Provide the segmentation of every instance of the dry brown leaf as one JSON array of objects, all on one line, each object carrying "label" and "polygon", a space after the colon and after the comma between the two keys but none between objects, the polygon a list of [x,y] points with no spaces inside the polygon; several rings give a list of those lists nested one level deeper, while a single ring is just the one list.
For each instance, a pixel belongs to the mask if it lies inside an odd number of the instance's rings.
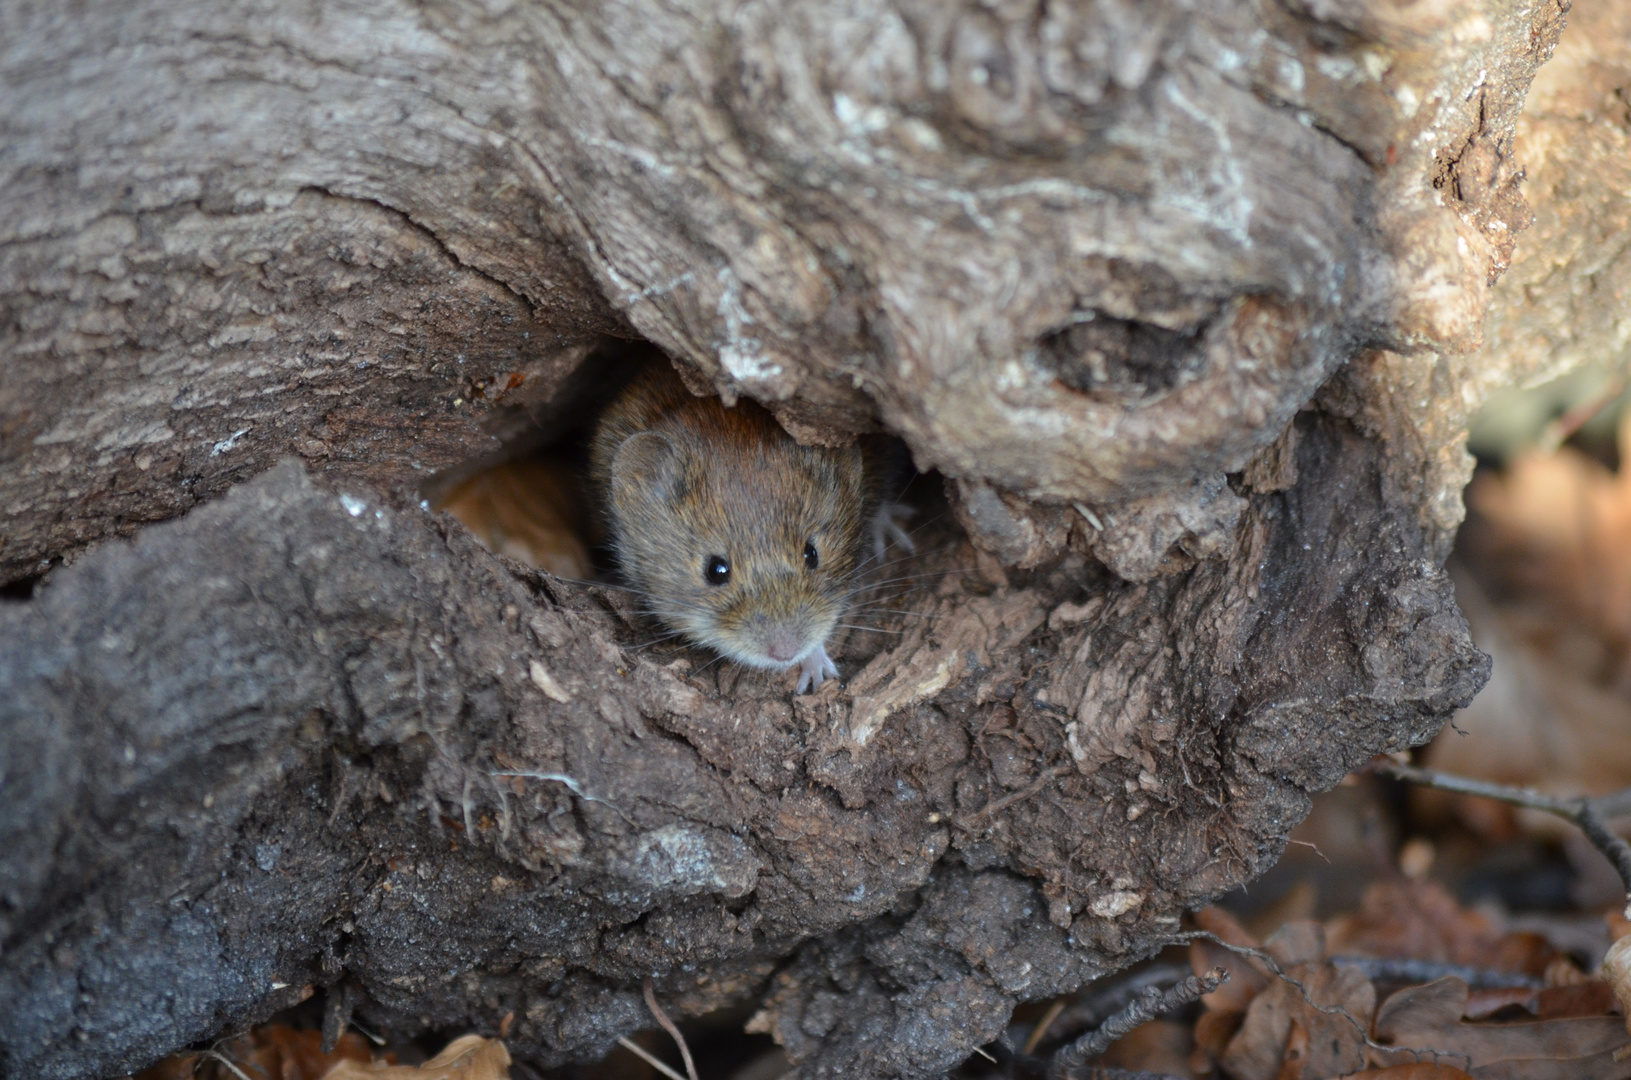
[{"label": "dry brown leaf", "polygon": [[1327,958],[1327,940],[1324,928],[1319,922],[1308,919],[1300,919],[1285,923],[1266,939],[1263,949],[1284,967],[1305,964],[1316,964]]},{"label": "dry brown leaf", "polygon": [[297,1029],[281,1024],[267,1024],[252,1029],[249,1033],[219,1045],[214,1052],[221,1056],[194,1054],[174,1055],[140,1073],[136,1080],[236,1080],[235,1073],[222,1062],[222,1057],[254,1080],[318,1080],[340,1061],[369,1062],[372,1056],[367,1042],[354,1032],[343,1033],[332,1053],[324,1054],[321,1049],[322,1035],[320,1031]]},{"label": "dry brown leaf", "polygon": [[1190,1070],[1199,1075],[1209,1075],[1213,1073],[1229,1044],[1239,1030],[1244,1020],[1244,1008],[1227,1010],[1207,1009],[1197,1018],[1193,1033],[1194,1046],[1189,1059]]},{"label": "dry brown leaf", "polygon": [[1337,1080],[1476,1080],[1469,1074],[1455,1067],[1421,1062],[1367,1070],[1342,1077]]},{"label": "dry brown leaf", "polygon": [[[1197,1019],[1193,1034],[1194,1045],[1189,1064],[1192,1072],[1205,1075],[1214,1071],[1228,1046],[1239,1030],[1251,1001],[1270,984],[1272,976],[1265,966],[1208,940],[1194,940],[1189,947],[1189,961],[1196,976],[1217,968],[1225,969],[1230,976],[1216,990],[1201,999],[1204,1010]],[[1260,948],[1260,942],[1228,912],[1220,907],[1210,906],[1195,913],[1194,918],[1198,927],[1233,945],[1249,948]]]},{"label": "dry brown leaf", "polygon": [[[1267,968],[1216,943],[1202,939],[1191,942],[1188,958],[1197,977],[1221,966],[1230,976],[1215,990],[1201,999],[1207,1009],[1222,1012],[1243,1012],[1250,1000],[1269,983],[1270,973]],[[1197,927],[1236,947],[1258,948],[1260,943],[1223,909],[1213,906],[1194,913]]]},{"label": "dry brown leaf", "polygon": [[503,1042],[471,1034],[453,1040],[437,1055],[420,1066],[406,1066],[377,1062],[365,1064],[349,1061],[336,1065],[321,1080],[508,1080],[511,1060]]},{"label": "dry brown leaf", "polygon": [[1464,1010],[1464,1016],[1469,1019],[1483,1019],[1513,1006],[1518,1006],[1532,1013],[1537,1012],[1539,991],[1532,987],[1501,987],[1472,990]]},{"label": "dry brown leaf", "polygon": [[[1480,556],[1482,576],[1513,591],[1543,598],[1573,623],[1584,625],[1623,655],[1631,637],[1631,469],[1613,473],[1593,459],[1568,447],[1553,453],[1531,453],[1514,460],[1503,473],[1480,473],[1467,491],[1468,506],[1476,515],[1469,546]],[[1631,460],[1631,414],[1621,419],[1619,438],[1622,460]]]},{"label": "dry brown leaf", "polygon": [[1494,988],[1471,991],[1464,1012],[1465,1019],[1478,1020],[1490,1018],[1515,1006],[1540,1019],[1604,1016],[1612,1012],[1617,1004],[1608,984],[1600,980],[1591,979],[1575,984],[1538,989],[1527,987]]},{"label": "dry brown leaf", "polygon": [[135,1076],[134,1080],[192,1080],[193,1077],[202,1075],[199,1065],[199,1055],[189,1053],[173,1055],[158,1062]]},{"label": "dry brown leaf", "polygon": [[1611,910],[1604,914],[1603,918],[1608,930],[1611,941],[1616,941],[1631,934],[1631,921],[1621,911]]},{"label": "dry brown leaf", "polygon": [[1533,1012],[1543,1019],[1597,1016],[1610,1014],[1616,1004],[1614,995],[1608,983],[1595,979],[1571,985],[1548,987],[1538,992]]},{"label": "dry brown leaf", "polygon": [[1308,1063],[1310,1035],[1307,1029],[1298,1019],[1293,1019],[1282,1054],[1281,1066],[1274,1080],[1303,1080]]},{"label": "dry brown leaf", "polygon": [[585,538],[589,531],[578,492],[570,479],[572,471],[568,464],[548,457],[510,462],[479,473],[455,487],[437,507],[451,513],[492,550],[561,577],[583,579],[593,574]]},{"label": "dry brown leaf", "polygon": [[[1490,683],[1424,752],[1423,764],[1435,769],[1564,796],[1602,794],[1631,785],[1631,742],[1623,736],[1631,727],[1631,701],[1622,688],[1606,681],[1623,660],[1605,661],[1601,639],[1539,596],[1517,603],[1495,604],[1463,566],[1454,572],[1458,602],[1468,619],[1475,642],[1494,659]],[[1524,813],[1475,797],[1420,791],[1415,800],[1426,809],[1449,804],[1465,823],[1489,839],[1501,839],[1518,820],[1525,831],[1557,835],[1568,827],[1547,815]]]},{"label": "dry brown leaf", "polygon": [[1607,1016],[1498,1023],[1462,1022],[1468,999],[1467,985],[1459,979],[1445,978],[1423,986],[1406,988],[1390,996],[1377,1011],[1374,1027],[1377,1040],[1407,1049],[1394,1052],[1394,1061],[1433,1053],[1440,1061],[1458,1058],[1477,1080],[1626,1080],[1631,1077],[1631,1061],[1614,1062],[1614,1052],[1629,1042],[1618,1017]]},{"label": "dry brown leaf", "polygon": [[1198,928],[1214,935],[1228,944],[1242,947],[1255,948],[1260,947],[1260,941],[1255,937],[1227,910],[1216,905],[1210,905],[1195,912],[1193,917]]},{"label": "dry brown leaf", "polygon": [[[1481,472],[1467,491],[1469,518],[1460,540],[1456,580],[1458,601],[1469,619],[1475,642],[1495,659],[1491,682],[1454,723],[1470,738],[1447,729],[1426,752],[1425,763],[1437,769],[1564,795],[1605,793],[1631,784],[1631,681],[1631,467],[1617,473],[1567,447],[1553,454],[1531,454],[1514,461],[1504,473]],[[1478,800],[1422,793],[1423,805],[1453,805],[1463,821],[1487,836],[1497,835],[1514,821],[1513,811]],[[1563,827],[1552,819],[1522,813],[1518,818],[1526,830],[1552,833]],[[1620,426],[1621,462],[1631,462],[1631,414],[1627,412]]]},{"label": "dry brown leaf", "polygon": [[1485,915],[1462,907],[1446,889],[1436,883],[1403,881],[1380,882],[1366,891],[1358,910],[1329,919],[1326,926],[1331,954],[1355,952],[1384,957],[1404,957],[1540,976],[1557,953],[1545,939],[1533,933],[1503,933]]},{"label": "dry brown leaf", "polygon": [[1161,1018],[1141,1025],[1119,1039],[1099,1059],[1104,1066],[1145,1073],[1180,1075],[1186,1074],[1192,1042],[1188,1025],[1175,1020]]},{"label": "dry brown leaf", "polygon": [[1369,980],[1355,968],[1322,963],[1296,965],[1287,972],[1305,987],[1312,1001],[1323,1007],[1340,1006],[1355,1019],[1329,1014],[1314,1006],[1290,983],[1277,979],[1251,1001],[1243,1023],[1219,1060],[1224,1071],[1235,1080],[1277,1080],[1294,1025],[1301,1025],[1308,1034],[1308,1050],[1303,1074],[1309,1077],[1335,1077],[1365,1065],[1364,1025],[1375,1007],[1375,990]]}]

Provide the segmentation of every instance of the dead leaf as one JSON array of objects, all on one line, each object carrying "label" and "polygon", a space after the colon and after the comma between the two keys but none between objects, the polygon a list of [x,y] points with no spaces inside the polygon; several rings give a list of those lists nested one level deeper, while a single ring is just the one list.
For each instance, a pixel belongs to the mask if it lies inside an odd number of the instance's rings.
[{"label": "dead leaf", "polygon": [[1239,1030],[1244,1020],[1244,1008],[1223,1010],[1207,1009],[1197,1018],[1193,1034],[1194,1047],[1189,1058],[1190,1071],[1200,1075],[1209,1075],[1214,1072],[1230,1042]]},{"label": "dead leaf", "polygon": [[1462,907],[1446,889],[1433,882],[1392,881],[1379,883],[1367,890],[1357,911],[1338,916],[1325,924],[1332,955],[1354,952],[1383,957],[1402,957],[1540,976],[1557,953],[1541,936],[1529,933],[1504,933],[1483,914]]},{"label": "dead leaf", "polygon": [[1299,1019],[1293,1019],[1282,1055],[1281,1065],[1275,1080],[1303,1080],[1309,1056],[1309,1033]]},{"label": "dead leaf", "polygon": [[1533,1013],[1537,1010],[1539,991],[1532,987],[1501,987],[1472,990],[1464,1010],[1464,1016],[1469,1019],[1483,1019],[1510,1007],[1517,1006]]},{"label": "dead leaf", "polygon": [[471,1034],[454,1040],[440,1053],[420,1066],[404,1066],[378,1062],[366,1064],[343,1062],[329,1071],[321,1080],[508,1080],[511,1060],[503,1042]]},{"label": "dead leaf", "polygon": [[1284,967],[1322,962],[1327,956],[1327,940],[1323,926],[1314,920],[1301,919],[1286,923],[1273,933],[1264,943],[1264,949]]},{"label": "dead leaf", "polygon": [[[1604,641],[1618,645],[1622,653],[1631,636],[1631,469],[1613,473],[1596,460],[1568,447],[1553,453],[1530,453],[1515,460],[1503,473],[1482,472],[1469,487],[1466,498],[1476,517],[1473,544],[1485,573],[1513,590],[1545,598],[1571,621],[1585,626]],[[1622,416],[1619,434],[1622,460],[1631,460],[1631,411]]]},{"label": "dead leaf", "polygon": [[1341,1006],[1350,1016],[1327,1013],[1309,1003],[1295,986],[1277,978],[1250,1002],[1242,1027],[1231,1040],[1220,1060],[1223,1070],[1235,1080],[1277,1080],[1295,1023],[1307,1030],[1308,1050],[1303,1074],[1309,1077],[1334,1077],[1365,1065],[1365,1024],[1375,1006],[1375,991],[1370,981],[1354,967],[1339,968],[1327,963],[1298,965],[1287,972],[1304,985],[1312,1001],[1323,1007]]},{"label": "dead leaf", "polygon": [[249,1033],[221,1044],[214,1050],[220,1057],[201,1054],[174,1055],[140,1073],[136,1080],[236,1080],[236,1076],[219,1058],[224,1058],[254,1080],[318,1080],[339,1062],[368,1062],[372,1056],[367,1042],[353,1031],[343,1034],[332,1053],[324,1055],[321,1049],[321,1031],[296,1029],[282,1024],[267,1024],[252,1029]]},{"label": "dead leaf", "polygon": [[[1631,727],[1631,468],[1631,413],[1620,421],[1621,470],[1616,473],[1574,449],[1522,456],[1501,473],[1482,471],[1467,490],[1469,517],[1459,540],[1455,576],[1458,602],[1469,619],[1475,643],[1495,659],[1491,682],[1454,722],[1469,738],[1448,729],[1427,750],[1423,762],[1432,768],[1561,795],[1600,794],[1631,784],[1631,742],[1622,734]],[[1452,804],[1461,819],[1487,837],[1518,823],[1526,830],[1556,835],[1564,826],[1549,817],[1514,812],[1480,800],[1421,793],[1422,804]]]},{"label": "dead leaf", "polygon": [[1406,988],[1390,996],[1377,1011],[1374,1027],[1376,1039],[1403,1048],[1392,1057],[1434,1055],[1440,1059],[1458,1059],[1477,1080],[1625,1080],[1631,1076],[1631,1061],[1615,1062],[1612,1055],[1629,1041],[1618,1017],[1607,1016],[1496,1023],[1462,1022],[1469,995],[1465,982],[1447,977],[1422,986]]},{"label": "dead leaf", "polygon": [[[1189,959],[1194,973],[1198,976],[1221,966],[1230,976],[1215,990],[1201,999],[1207,1010],[1243,1012],[1247,1005],[1270,981],[1270,973],[1267,968],[1214,942],[1199,939],[1192,942],[1189,949]],[[1231,945],[1247,948],[1258,948],[1260,943],[1223,909],[1212,905],[1194,914],[1197,926]]]},{"label": "dead leaf", "polygon": [[1192,1045],[1188,1024],[1165,1018],[1150,1021],[1136,1028],[1116,1041],[1102,1056],[1102,1065],[1137,1073],[1170,1074],[1184,1074]]},{"label": "dead leaf", "polygon": [[1409,1064],[1392,1066],[1379,1069],[1369,1069],[1340,1078],[1340,1080],[1475,1080],[1471,1075],[1457,1068],[1436,1064],[1418,1062]]},{"label": "dead leaf", "polygon": [[[1217,968],[1225,969],[1230,975],[1216,990],[1201,999],[1204,1010],[1197,1019],[1193,1032],[1194,1046],[1190,1060],[1191,1072],[1203,1075],[1213,1072],[1230,1042],[1239,1030],[1250,1002],[1270,984],[1271,974],[1266,967],[1210,941],[1198,938],[1189,945],[1189,961],[1196,976]],[[1229,944],[1256,949],[1260,944],[1232,915],[1220,907],[1210,906],[1195,913],[1194,918],[1198,928],[1214,934]]]},{"label": "dead leaf", "polygon": [[135,1076],[134,1080],[191,1080],[196,1076],[204,1076],[199,1066],[199,1055],[190,1053],[173,1055],[158,1062]]},{"label": "dead leaf", "polygon": [[1594,979],[1571,985],[1548,987],[1538,993],[1534,1011],[1539,1018],[1547,1019],[1608,1015],[1616,1004],[1613,992],[1607,983]]}]

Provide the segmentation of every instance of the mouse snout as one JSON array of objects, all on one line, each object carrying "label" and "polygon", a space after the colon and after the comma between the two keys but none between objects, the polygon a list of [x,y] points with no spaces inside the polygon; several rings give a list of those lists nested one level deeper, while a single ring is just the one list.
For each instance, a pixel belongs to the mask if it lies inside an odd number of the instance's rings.
[{"label": "mouse snout", "polygon": [[794,626],[782,623],[772,623],[763,628],[763,638],[765,653],[773,661],[791,663],[799,658],[802,644],[800,632]]},{"label": "mouse snout", "polygon": [[804,649],[803,635],[796,619],[769,616],[761,613],[752,618],[751,632],[766,657],[773,662],[790,664],[799,659]]}]

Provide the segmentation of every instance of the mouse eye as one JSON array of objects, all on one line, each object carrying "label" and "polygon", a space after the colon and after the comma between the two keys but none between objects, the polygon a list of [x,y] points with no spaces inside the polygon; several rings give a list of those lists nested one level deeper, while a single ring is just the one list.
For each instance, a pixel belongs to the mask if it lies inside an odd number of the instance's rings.
[{"label": "mouse eye", "polygon": [[719,586],[728,583],[730,576],[730,564],[723,556],[711,555],[704,559],[704,578],[711,585]]},{"label": "mouse eye", "polygon": [[803,559],[807,570],[815,571],[819,565],[819,555],[813,541],[807,541],[803,550]]}]

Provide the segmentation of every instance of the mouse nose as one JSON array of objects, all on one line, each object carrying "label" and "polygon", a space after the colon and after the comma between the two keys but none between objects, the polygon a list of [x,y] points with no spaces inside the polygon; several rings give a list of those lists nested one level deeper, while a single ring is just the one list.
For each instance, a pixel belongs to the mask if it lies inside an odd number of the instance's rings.
[{"label": "mouse nose", "polygon": [[800,651],[800,636],[793,627],[785,624],[774,624],[765,631],[764,644],[766,654],[772,661],[790,663],[797,659]]}]

